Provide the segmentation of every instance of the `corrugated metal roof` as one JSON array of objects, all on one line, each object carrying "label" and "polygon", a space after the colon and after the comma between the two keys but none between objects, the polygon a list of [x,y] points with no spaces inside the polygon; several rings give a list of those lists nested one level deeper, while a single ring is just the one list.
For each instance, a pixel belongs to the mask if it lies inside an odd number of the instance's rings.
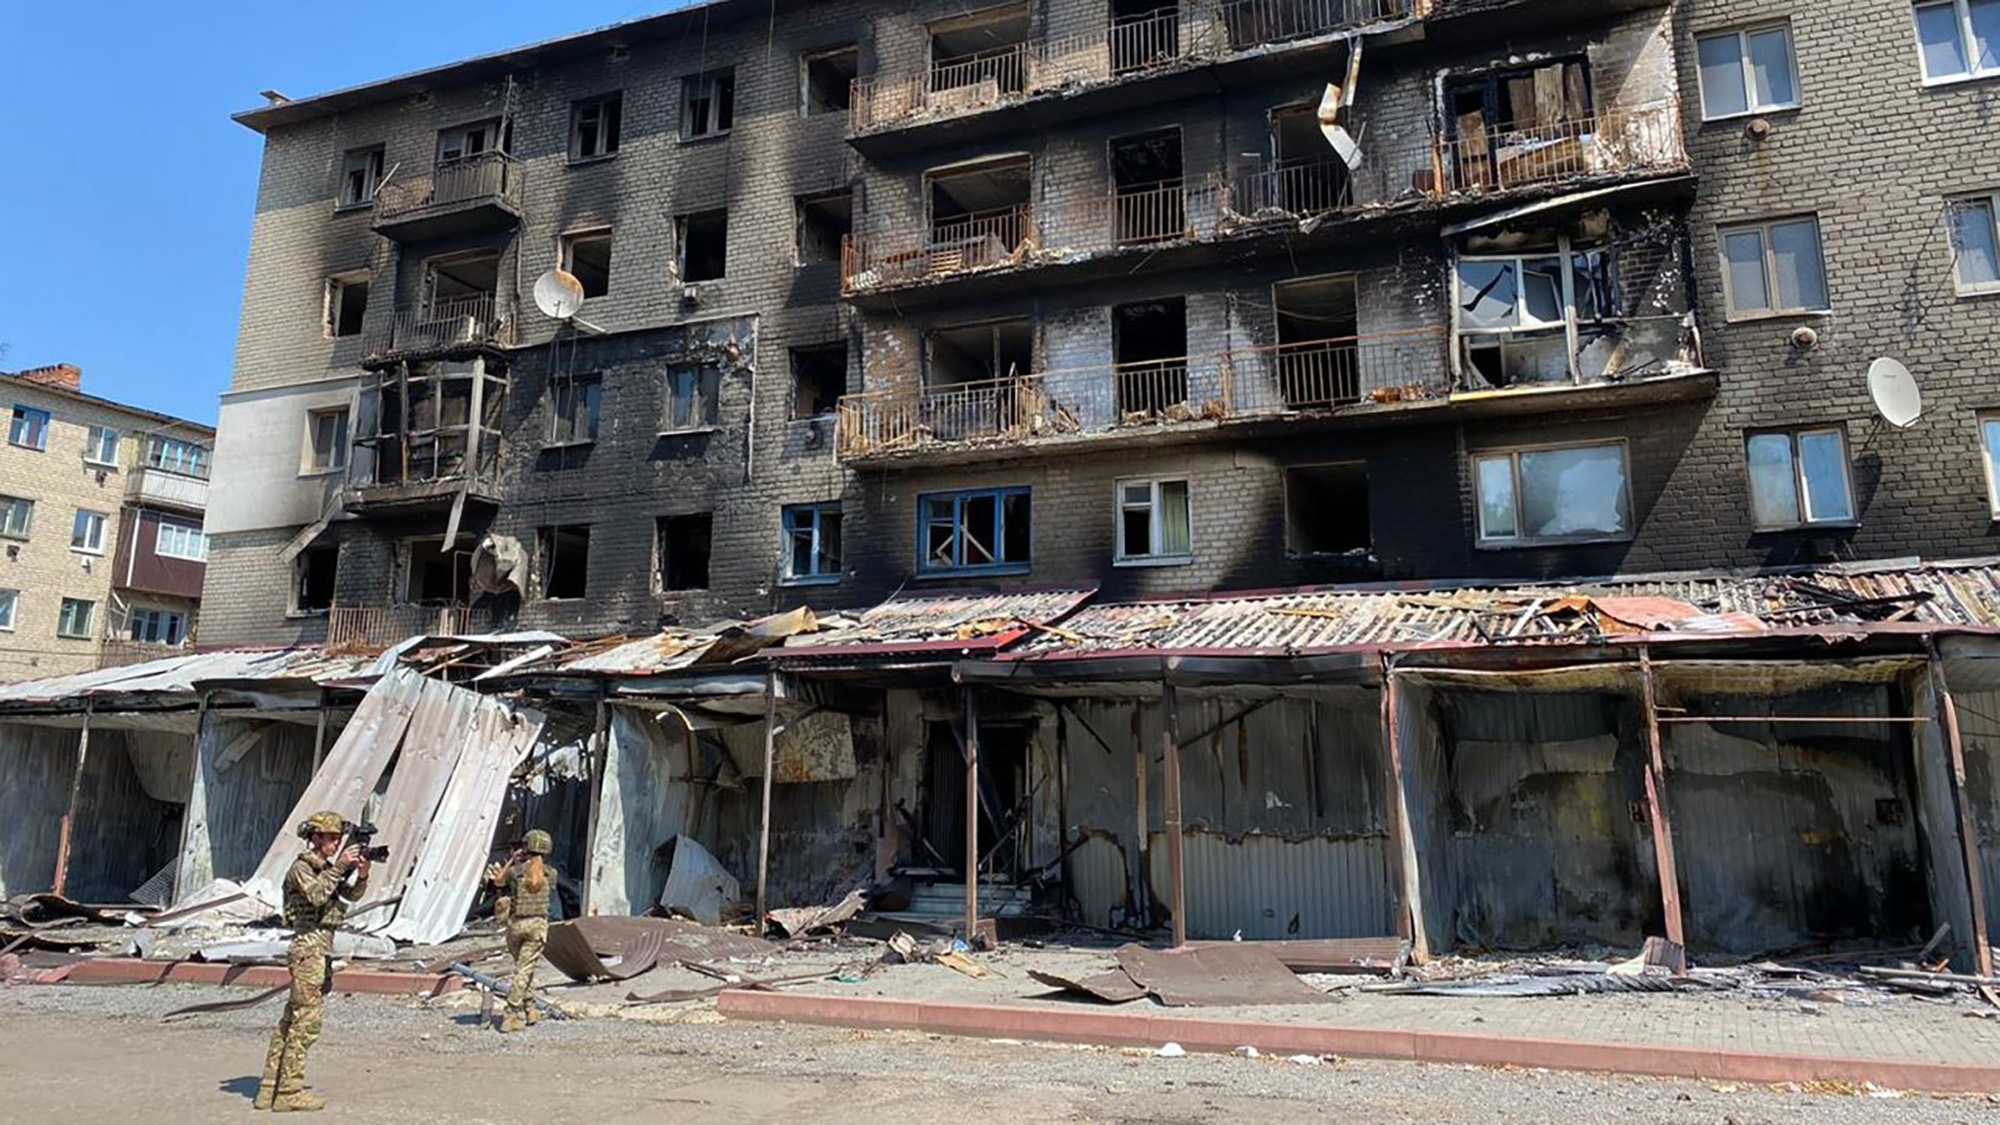
[{"label": "corrugated metal roof", "polygon": [[197,684],[217,682],[291,681],[325,683],[365,673],[372,658],[331,655],[313,647],[276,650],[217,650],[0,686],[0,706],[49,703],[87,697],[152,693],[193,693]]},{"label": "corrugated metal roof", "polygon": [[790,636],[778,654],[784,658],[805,657],[815,659],[906,653],[974,652],[997,649],[1064,618],[1097,592],[1095,585],[1034,590],[924,593],[895,596],[853,618],[837,617],[822,619],[820,631]]},{"label": "corrugated metal roof", "polygon": [[1305,590],[1092,605],[1022,643],[1011,655],[1031,659],[1056,659],[1130,652],[1279,656],[1359,650],[1465,645],[1582,643],[1608,635],[1737,636],[1778,629],[1860,627],[1889,621],[1936,628],[2000,629],[2000,559],[1937,563],[1905,562],[1770,574],[1644,576],[1552,584],[1414,589]]}]

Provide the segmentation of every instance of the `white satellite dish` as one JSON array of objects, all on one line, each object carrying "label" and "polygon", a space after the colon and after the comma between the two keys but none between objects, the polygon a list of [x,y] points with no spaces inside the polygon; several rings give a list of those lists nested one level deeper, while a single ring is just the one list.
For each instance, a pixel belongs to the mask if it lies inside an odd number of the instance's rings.
[{"label": "white satellite dish", "polygon": [[1885,357],[1876,359],[1871,365],[1867,375],[1868,387],[1875,406],[1882,418],[1898,428],[1907,428],[1918,420],[1922,412],[1921,396],[1916,381],[1906,366],[1895,359]]},{"label": "white satellite dish", "polygon": [[582,282],[572,274],[558,268],[549,270],[538,278],[533,288],[533,297],[540,311],[552,318],[569,321],[581,310],[585,297]]}]

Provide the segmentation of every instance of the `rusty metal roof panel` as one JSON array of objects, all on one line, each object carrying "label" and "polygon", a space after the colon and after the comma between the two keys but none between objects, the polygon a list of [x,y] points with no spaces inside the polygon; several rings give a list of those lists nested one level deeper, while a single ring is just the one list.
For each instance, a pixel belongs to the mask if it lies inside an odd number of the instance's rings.
[{"label": "rusty metal roof panel", "polygon": [[786,658],[803,657],[815,659],[907,653],[966,652],[997,649],[1065,619],[1097,592],[1094,585],[1026,590],[998,591],[943,591],[898,595],[851,618],[828,618],[820,631],[790,636],[777,654]]},{"label": "rusty metal roof panel", "polygon": [[372,658],[332,655],[312,647],[274,650],[221,650],[191,653],[143,663],[94,670],[44,679],[0,685],[0,706],[36,705],[101,696],[129,696],[139,694],[192,694],[201,683],[299,682],[330,683],[365,673]]}]

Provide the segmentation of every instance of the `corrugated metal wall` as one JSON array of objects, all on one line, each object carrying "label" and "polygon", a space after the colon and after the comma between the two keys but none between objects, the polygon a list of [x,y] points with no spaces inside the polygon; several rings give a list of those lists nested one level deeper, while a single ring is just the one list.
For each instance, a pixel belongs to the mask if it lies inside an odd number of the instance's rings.
[{"label": "corrugated metal wall", "polygon": [[0,898],[48,890],[52,884],[58,848],[60,821],[65,811],[74,774],[77,735],[76,731],[0,723]]},{"label": "corrugated metal wall", "polygon": [[2000,689],[1956,693],[1967,776],[1967,795],[1970,801],[1982,866],[1984,897],[1989,927],[2000,928]]},{"label": "corrugated metal wall", "polygon": [[[1191,830],[1185,837],[1187,929],[1191,938],[1227,939],[1239,935],[1246,940],[1321,937],[1373,936],[1394,932],[1386,837],[1377,835],[1343,839],[1312,837],[1295,840],[1263,833],[1232,838],[1212,831]],[[1150,873],[1156,894],[1165,900],[1169,883],[1165,833],[1155,832],[1150,853]]]},{"label": "corrugated metal wall", "polygon": [[[200,787],[189,808],[188,853],[181,858],[181,890],[195,891],[216,877],[241,881],[252,875],[274,840],[286,835],[292,827],[284,822],[311,780],[315,733],[313,725],[245,718],[228,718],[212,712],[206,717],[198,749],[198,777],[191,783]],[[222,763],[221,757],[232,741],[258,730],[256,745],[234,763]],[[339,723],[329,723],[328,746],[337,736]]]},{"label": "corrugated metal wall", "polygon": [[142,747],[149,741],[141,731],[93,730],[72,838],[67,895],[81,901],[103,903],[129,902],[129,894],[177,856],[184,802],[166,802],[149,796],[133,763],[135,733]]}]

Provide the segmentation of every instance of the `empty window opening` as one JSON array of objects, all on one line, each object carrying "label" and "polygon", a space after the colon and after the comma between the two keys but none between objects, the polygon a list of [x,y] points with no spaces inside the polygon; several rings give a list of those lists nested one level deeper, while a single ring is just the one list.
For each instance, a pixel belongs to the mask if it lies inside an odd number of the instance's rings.
[{"label": "empty window opening", "polygon": [[1273,287],[1277,342],[1274,369],[1284,403],[1291,409],[1322,409],[1359,401],[1363,389],[1356,335],[1357,317],[1355,281],[1352,274],[1282,281]]},{"label": "empty window opening", "polygon": [[343,207],[361,206],[371,203],[383,177],[385,150],[379,147],[347,151],[343,159],[343,173],[338,204]]},{"label": "empty window opening", "polygon": [[619,150],[622,127],[622,94],[615,93],[578,102],[573,108],[570,156],[572,160],[586,160],[615,155]]},{"label": "empty window opening", "polygon": [[733,127],[734,105],[734,81],[733,68],[683,78],[684,98],[683,139],[693,139],[726,133]]},{"label": "empty window opening", "polygon": [[843,242],[852,232],[853,195],[850,190],[824,195],[799,197],[795,200],[796,214],[796,262],[800,265],[838,263],[841,259]]},{"label": "empty window opening", "polygon": [[437,159],[441,163],[465,159],[490,151],[505,151],[509,146],[505,141],[502,123],[496,118],[442,130],[439,135]]},{"label": "empty window opening", "polygon": [[362,330],[370,292],[370,275],[364,271],[333,276],[327,282],[325,300],[325,330],[327,335],[336,338],[357,336]]},{"label": "empty window opening", "polygon": [[1028,235],[1031,193],[1030,160],[1026,155],[1002,157],[947,169],[932,170],[926,174],[929,215],[929,243],[934,258],[944,251],[956,255],[956,266],[969,267],[994,264],[1020,247]]},{"label": "empty window opening", "polygon": [[1268,206],[1295,215],[1319,214],[1340,209],[1353,203],[1348,166],[1339,159],[1322,132],[1315,105],[1293,105],[1272,110],[1269,117],[1273,163],[1268,175],[1252,180],[1246,203],[1255,210]]},{"label": "empty window opening", "polygon": [[786,544],[783,578],[789,582],[833,581],[840,576],[842,513],[838,502],[817,504],[791,505],[782,509]]},{"label": "empty window opening", "polygon": [[1111,311],[1117,401],[1121,423],[1188,418],[1187,322],[1185,297],[1116,306]]},{"label": "empty window opening", "polygon": [[793,389],[791,418],[806,419],[832,414],[841,395],[845,393],[848,368],[848,350],[845,341],[790,349]]},{"label": "empty window opening", "polygon": [[708,589],[713,517],[711,512],[663,517],[658,520],[657,544],[659,589],[668,592]]},{"label": "empty window opening", "polygon": [[718,209],[677,217],[675,221],[676,245],[678,249],[677,266],[682,282],[691,283],[723,279],[726,275],[728,214],[726,210]]},{"label": "empty window opening", "polygon": [[563,269],[577,278],[581,284],[586,298],[600,297],[608,294],[612,255],[612,231],[605,229],[563,236],[561,247],[561,264]]},{"label": "empty window opening", "polygon": [[346,466],[349,431],[349,411],[345,406],[307,411],[306,420],[306,454],[304,471],[308,473],[324,473],[342,469]]},{"label": "empty window opening", "polygon": [[711,428],[717,425],[720,373],[715,367],[695,364],[682,364],[670,368],[664,376],[661,433]]},{"label": "empty window opening", "polygon": [[1187,479],[1121,481],[1117,483],[1118,524],[1115,560],[1122,564],[1176,562],[1192,559],[1190,489]]},{"label": "empty window opening", "polygon": [[808,116],[847,111],[850,107],[852,84],[859,74],[859,52],[857,46],[847,46],[805,53],[801,57],[801,115]]},{"label": "empty window opening", "polygon": [[549,445],[564,445],[594,442],[598,436],[602,387],[601,376],[594,374],[558,375],[550,383],[550,425],[548,439]]},{"label": "empty window opening", "polygon": [[294,564],[296,580],[294,608],[300,612],[318,612],[327,610],[332,606],[335,595],[339,550],[337,546],[320,546],[306,549],[298,557]]},{"label": "empty window opening", "polygon": [[929,26],[931,63],[929,87],[933,94],[953,91],[974,103],[1004,94],[1017,94],[1025,89],[1025,49],[1032,27],[1027,3],[1015,3],[936,22]]},{"label": "empty window opening", "polygon": [[1023,571],[1030,565],[1031,503],[1029,488],[1017,487],[919,496],[919,542],[923,551],[918,568],[924,572],[996,571]]},{"label": "empty window opening", "polygon": [[1175,239],[1186,235],[1186,213],[1181,136],[1179,128],[1169,128],[1113,139],[1109,143],[1109,157],[1114,190],[1114,236],[1121,244]]},{"label": "empty window opening", "polygon": [[431,318],[443,318],[461,315],[490,315],[499,277],[500,255],[495,251],[431,259],[426,265],[425,290],[426,310]]},{"label": "empty window opening", "polygon": [[540,596],[545,599],[580,599],[586,596],[590,540],[589,525],[567,525],[539,528],[538,533],[538,550],[540,566]]},{"label": "empty window opening", "polygon": [[1114,74],[1127,74],[1177,59],[1183,54],[1180,41],[1180,11],[1177,3],[1163,3],[1159,0],[1111,0],[1109,45],[1110,63]]},{"label": "empty window opening", "polygon": [[1554,62],[1537,68],[1493,72],[1452,82],[1446,89],[1447,114],[1452,130],[1450,174],[1455,188],[1502,187],[1591,170],[1583,152],[1594,131],[1592,93],[1584,61]]},{"label": "empty window opening", "polygon": [[938,387],[987,382],[1027,375],[1031,368],[1032,329],[1030,320],[1020,319],[933,330],[926,337],[927,364],[925,386]]},{"label": "empty window opening", "polygon": [[1762,531],[1820,524],[1846,524],[1855,518],[1845,433],[1840,426],[1820,429],[1752,434],[1745,441],[1754,525]]},{"label": "empty window opening", "polygon": [[1287,468],[1284,479],[1288,551],[1296,555],[1341,555],[1369,550],[1372,542],[1367,467],[1365,461]]},{"label": "empty window opening", "polygon": [[1626,449],[1622,442],[1599,445],[1555,447],[1482,453],[1474,457],[1479,541],[1484,545],[1506,546],[1569,541],[1593,541],[1629,537],[1631,528]]},{"label": "empty window opening", "polygon": [[404,570],[403,601],[415,604],[466,604],[471,596],[471,550],[448,550],[441,538],[409,540],[405,542],[403,556]]}]

